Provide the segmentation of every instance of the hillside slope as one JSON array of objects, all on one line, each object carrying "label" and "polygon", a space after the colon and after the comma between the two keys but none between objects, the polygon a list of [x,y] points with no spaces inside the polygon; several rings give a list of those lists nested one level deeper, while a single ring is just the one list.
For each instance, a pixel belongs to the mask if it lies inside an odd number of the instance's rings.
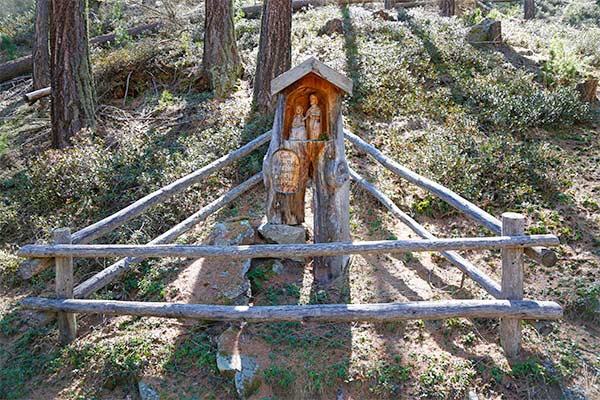
[{"label": "hillside slope", "polygon": [[[249,396],[254,399],[334,398],[347,399],[395,398],[462,399],[470,389],[487,399],[600,399],[599,273],[600,253],[600,122],[598,109],[579,102],[572,69],[597,74],[600,68],[597,42],[600,32],[590,11],[563,13],[563,5],[543,2],[540,13],[547,18],[525,23],[515,19],[510,8],[494,14],[500,18],[508,48],[503,51],[466,42],[468,26],[481,18],[477,13],[451,19],[439,18],[434,10],[415,9],[395,14],[389,22],[372,15],[380,6],[324,7],[294,14],[292,38],[294,66],[313,55],[353,79],[356,93],[343,105],[346,126],[407,167],[438,181],[496,215],[508,210],[526,214],[529,233],[554,233],[561,238],[558,264],[549,268],[526,262],[526,297],[558,301],[567,311],[562,322],[524,324],[524,358],[510,366],[501,351],[496,320],[415,321],[389,324],[250,324],[243,327],[241,350],[258,358],[260,383]],[[52,294],[53,274],[49,269],[27,283],[16,276],[18,245],[48,239],[53,227],[81,228],[114,212],[146,194],[202,166],[270,128],[270,121],[258,121],[251,116],[251,82],[255,69],[260,20],[236,19],[236,29],[246,71],[235,92],[225,99],[214,99],[198,77],[202,54],[202,13],[182,6],[177,15],[186,15],[156,34],[135,40],[125,37],[114,46],[92,50],[99,102],[97,131],[81,133],[73,147],[64,151],[48,150],[49,116],[45,108],[25,106],[20,99],[31,83],[26,78],[3,84],[0,94],[0,270],[2,281],[0,308],[0,398],[77,399],[137,398],[140,380],[166,399],[236,399],[234,380],[220,375],[216,366],[217,338],[229,325],[128,317],[81,316],[79,339],[63,349],[58,346],[55,325],[42,326],[17,307],[24,296]],[[273,273],[270,265],[255,263],[250,273],[254,304],[373,302],[488,297],[468,278],[462,286],[460,272],[435,254],[354,257],[347,280],[327,292],[312,284],[310,269],[285,264],[281,274]],[[261,155],[256,153],[102,238],[105,243],[146,243],[261,168]],[[200,301],[206,272],[195,262],[150,259],[95,296],[104,299]],[[391,174],[348,146],[349,163],[435,234],[444,237],[490,234],[436,199]],[[415,237],[359,187],[351,187],[351,229],[356,241]],[[256,226],[264,216],[264,195],[260,186],[181,239],[185,244],[206,241],[215,221],[248,219]],[[499,251],[466,254],[478,266],[497,279],[500,271]],[[76,260],[77,283],[106,266],[109,260]],[[332,17],[342,20],[343,34],[322,35],[318,32]],[[516,62],[519,55],[535,60],[552,59],[543,69],[527,68]],[[112,23],[123,23],[134,10],[123,9],[122,14],[109,12]]]}]

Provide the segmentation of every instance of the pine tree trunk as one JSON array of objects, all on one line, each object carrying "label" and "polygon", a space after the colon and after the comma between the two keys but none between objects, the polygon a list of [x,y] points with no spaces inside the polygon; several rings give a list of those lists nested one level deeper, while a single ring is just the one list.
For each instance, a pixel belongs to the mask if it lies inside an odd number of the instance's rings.
[{"label": "pine tree trunk", "polygon": [[394,0],[384,0],[384,8],[387,9],[392,9],[394,6]]},{"label": "pine tree trunk", "polygon": [[95,126],[95,94],[89,57],[86,0],[62,0],[51,2],[51,19],[50,30],[51,64],[52,108],[52,142],[54,148],[62,148],[68,145],[72,136],[83,128]]},{"label": "pine tree trunk", "polygon": [[524,18],[528,20],[530,19],[534,19],[535,17],[535,4],[534,0],[524,0]]},{"label": "pine tree trunk", "polygon": [[211,88],[219,98],[226,95],[234,86],[237,79],[240,75],[242,71],[240,59],[237,49],[235,35],[232,8],[233,10],[232,0],[205,0],[205,21],[204,44],[203,67]]},{"label": "pine tree trunk", "polygon": [[49,26],[49,15],[50,7],[49,0],[36,0],[36,6],[35,29],[35,41],[32,54],[33,60],[33,87],[35,91],[50,86],[49,44],[48,32]]},{"label": "pine tree trunk", "polygon": [[291,27],[292,5],[291,0],[264,0],[259,48],[257,62],[257,68],[254,83],[254,94],[253,99],[258,114],[265,115],[274,111],[276,99],[270,94],[270,83],[273,78],[288,70],[291,66]]},{"label": "pine tree trunk", "polygon": [[453,16],[455,13],[455,0],[440,0],[439,7],[440,5],[440,12],[442,16],[449,17]]}]

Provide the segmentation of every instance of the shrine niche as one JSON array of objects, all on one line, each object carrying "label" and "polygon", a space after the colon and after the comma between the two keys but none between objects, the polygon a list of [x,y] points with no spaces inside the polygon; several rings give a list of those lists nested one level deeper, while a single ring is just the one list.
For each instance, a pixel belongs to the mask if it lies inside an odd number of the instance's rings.
[{"label": "shrine niche", "polygon": [[[301,225],[305,219],[305,195],[307,186],[310,180],[313,189],[314,239],[316,243],[350,241],[349,226],[349,171],[345,157],[343,127],[341,108],[343,95],[352,93],[352,81],[313,57],[296,67],[280,75],[271,81],[271,92],[273,96],[277,95],[277,106],[273,126],[270,146],[263,163],[264,180],[267,191],[267,221],[272,224]],[[323,283],[341,275],[348,261],[348,256],[333,257],[319,257],[314,260],[316,278]]]}]

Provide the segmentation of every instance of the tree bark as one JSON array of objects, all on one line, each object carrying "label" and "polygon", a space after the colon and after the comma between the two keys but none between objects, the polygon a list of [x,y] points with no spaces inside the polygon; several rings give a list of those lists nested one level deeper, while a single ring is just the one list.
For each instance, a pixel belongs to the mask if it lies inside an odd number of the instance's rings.
[{"label": "tree bark", "polygon": [[395,1],[393,0],[384,0],[384,8],[387,9],[392,9],[394,6]]},{"label": "tree bark", "polygon": [[63,0],[51,2],[51,24],[50,33],[51,55],[52,113],[52,143],[54,148],[63,148],[68,145],[72,136],[84,127],[95,127],[95,94],[89,57],[86,0]]},{"label": "tree bark", "polygon": [[265,115],[274,111],[275,105],[275,98],[271,96],[270,83],[272,79],[289,69],[291,65],[291,26],[292,4],[291,0],[264,0],[260,38],[256,74],[254,82],[254,92],[253,99],[256,110],[260,115]]},{"label": "tree bark", "polygon": [[528,20],[536,18],[535,17],[535,4],[534,0],[524,0],[524,18]]},{"label": "tree bark", "polygon": [[242,72],[242,68],[236,45],[232,7],[233,9],[232,0],[206,0],[205,5],[205,10],[206,16],[205,21],[204,44],[203,67],[211,88],[219,98],[226,95],[234,86],[237,79]]},{"label": "tree bark", "polygon": [[33,87],[35,91],[50,86],[49,44],[48,31],[50,5],[48,0],[36,0],[36,7],[35,30],[35,41],[33,49]]},{"label": "tree bark", "polygon": [[442,16],[449,17],[453,16],[455,13],[455,0],[440,0],[440,12]]}]

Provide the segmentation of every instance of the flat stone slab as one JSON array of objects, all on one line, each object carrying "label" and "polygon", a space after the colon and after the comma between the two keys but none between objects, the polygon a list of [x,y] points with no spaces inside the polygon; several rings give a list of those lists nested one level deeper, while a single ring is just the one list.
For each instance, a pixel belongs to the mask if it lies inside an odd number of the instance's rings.
[{"label": "flat stone slab", "polygon": [[262,237],[266,239],[269,242],[279,244],[302,244],[306,243],[306,231],[305,227],[280,224],[263,223],[263,224],[259,226],[258,230]]}]

